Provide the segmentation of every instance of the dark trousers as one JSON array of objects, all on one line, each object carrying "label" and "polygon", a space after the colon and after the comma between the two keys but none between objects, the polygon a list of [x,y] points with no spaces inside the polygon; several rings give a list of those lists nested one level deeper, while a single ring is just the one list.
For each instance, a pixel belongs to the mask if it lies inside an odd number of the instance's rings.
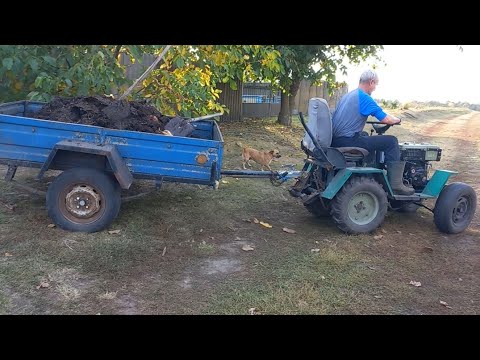
[{"label": "dark trousers", "polygon": [[365,136],[361,136],[357,134],[352,137],[343,137],[333,138],[331,147],[358,147],[366,149],[370,152],[377,151],[384,151],[385,157],[385,162],[394,161],[400,161],[400,152],[397,138],[395,136],[387,135]]}]

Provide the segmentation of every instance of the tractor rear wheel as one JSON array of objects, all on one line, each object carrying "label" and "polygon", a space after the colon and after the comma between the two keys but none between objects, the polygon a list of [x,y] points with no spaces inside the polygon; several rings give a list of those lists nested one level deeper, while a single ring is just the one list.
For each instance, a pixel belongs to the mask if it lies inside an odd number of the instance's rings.
[{"label": "tractor rear wheel", "polygon": [[353,234],[368,233],[374,231],[383,221],[387,212],[388,204],[387,196],[382,186],[372,178],[366,177],[352,177],[346,182],[341,190],[336,195],[332,201],[331,205],[332,209],[331,211],[332,217],[338,228],[346,233]]},{"label": "tractor rear wheel", "polygon": [[436,202],[434,210],[434,221],[438,229],[442,232],[452,234],[459,233],[465,230],[469,225],[475,213],[477,200],[475,191],[467,184],[459,182],[455,182],[444,187],[439,196]]}]

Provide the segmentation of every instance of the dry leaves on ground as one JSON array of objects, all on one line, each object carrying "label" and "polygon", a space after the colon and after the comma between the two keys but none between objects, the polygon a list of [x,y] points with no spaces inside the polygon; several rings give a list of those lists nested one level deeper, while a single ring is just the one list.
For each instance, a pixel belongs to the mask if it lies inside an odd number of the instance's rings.
[{"label": "dry leaves on ground", "polygon": [[296,231],[288,228],[284,227],[282,230],[287,233],[294,234],[296,233]]},{"label": "dry leaves on ground", "polygon": [[251,315],[258,315],[261,313],[255,308],[251,308],[248,310],[248,314]]},{"label": "dry leaves on ground", "polygon": [[121,230],[111,230],[107,232],[110,234],[120,234]]},{"label": "dry leaves on ground", "polygon": [[51,228],[55,228],[56,226],[56,225],[52,223],[53,224],[50,224],[46,227]]},{"label": "dry leaves on ground", "polygon": [[249,245],[243,245],[242,248],[242,250],[247,251],[253,251],[254,249],[255,248]]},{"label": "dry leaves on ground", "polygon": [[46,280],[42,280],[38,286],[36,288],[37,290],[41,288],[46,288],[50,287],[50,285]]},{"label": "dry leaves on ground", "polygon": [[271,227],[273,226],[268,223],[260,221],[259,224],[267,228],[273,228]]},{"label": "dry leaves on ground", "polygon": [[444,301],[439,301],[441,302],[439,303],[447,308],[452,309],[452,307],[448,305],[448,303]]},{"label": "dry leaves on ground", "polygon": [[421,282],[414,281],[410,281],[410,283],[408,284],[415,286],[415,287],[419,287],[421,286]]}]

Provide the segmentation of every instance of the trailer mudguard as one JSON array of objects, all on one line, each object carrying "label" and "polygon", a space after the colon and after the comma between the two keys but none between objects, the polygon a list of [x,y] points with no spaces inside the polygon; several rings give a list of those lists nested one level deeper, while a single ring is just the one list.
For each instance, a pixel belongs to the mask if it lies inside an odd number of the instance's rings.
[{"label": "trailer mudguard", "polygon": [[[105,145],[98,145],[83,141],[69,140],[64,140],[57,143],[42,166],[37,178],[37,179],[41,179],[45,173],[51,166],[60,152],[69,152],[73,154],[90,154],[105,157],[118,182],[123,189],[128,189],[131,185],[133,181],[133,176],[118,151],[116,146],[111,144]],[[72,163],[72,167],[76,166]]]}]

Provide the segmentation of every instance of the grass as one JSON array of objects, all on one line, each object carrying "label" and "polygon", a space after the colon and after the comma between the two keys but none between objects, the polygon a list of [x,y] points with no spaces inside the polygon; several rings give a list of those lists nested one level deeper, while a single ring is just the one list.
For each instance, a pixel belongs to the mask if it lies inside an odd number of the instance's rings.
[{"label": "grass", "polygon": [[[469,301],[479,292],[474,243],[479,234],[471,230],[461,235],[444,238],[435,229],[430,214],[422,209],[415,216],[389,213],[381,231],[371,235],[347,236],[339,232],[330,219],[317,219],[307,212],[299,201],[290,197],[287,191],[289,183],[274,188],[267,179],[246,179],[224,178],[218,191],[197,185],[165,184],[161,192],[122,205],[121,213],[110,228],[95,234],[70,233],[57,228],[49,228],[44,199],[27,196],[0,181],[0,314],[247,314],[252,307],[260,314],[398,314],[441,313],[447,309],[438,306],[440,299],[454,304],[453,314],[479,314],[478,305]],[[225,138],[224,169],[241,168],[239,143],[266,150],[276,148],[283,154],[281,160],[272,165],[275,170],[283,164],[295,164],[299,170],[305,157],[298,146],[304,132],[295,116],[292,129],[279,125],[272,119],[220,124]],[[410,110],[418,118],[410,120],[412,125],[393,128],[392,133],[401,134],[403,139],[415,138],[415,124],[461,115],[464,111],[449,108],[432,113]],[[19,168],[18,181],[31,179],[36,172]],[[253,218],[272,224],[270,229],[246,220]],[[411,279],[425,284],[419,289],[408,284]],[[2,202],[16,205],[14,212],[3,207]],[[49,287],[36,289],[42,280],[49,282]],[[296,230],[296,235],[282,232],[283,227]],[[244,244],[252,245],[253,251],[242,251]],[[152,186],[138,183],[138,190]],[[120,230],[120,234],[109,234],[107,230]],[[380,233],[384,238],[373,239]],[[4,257],[7,252],[14,256]]]},{"label": "grass", "polygon": [[249,279],[240,281],[230,281],[214,296],[209,308],[204,311],[209,314],[247,314],[248,309],[254,307],[260,314],[283,314],[288,315],[311,314],[331,314],[348,312],[349,303],[356,301],[358,289],[365,280],[367,270],[361,267],[356,259],[351,254],[343,254],[337,250],[329,248],[325,248],[317,253],[297,254],[291,253],[280,261],[277,257],[262,261],[262,266],[251,274]]}]

